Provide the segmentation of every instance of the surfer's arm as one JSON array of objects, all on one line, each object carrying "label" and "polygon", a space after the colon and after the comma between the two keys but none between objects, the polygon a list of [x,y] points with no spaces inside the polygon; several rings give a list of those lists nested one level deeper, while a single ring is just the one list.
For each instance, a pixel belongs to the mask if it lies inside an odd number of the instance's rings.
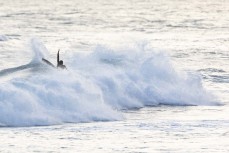
[{"label": "surfer's arm", "polygon": [[61,50],[58,50],[57,57],[57,67],[59,64],[59,51]]}]

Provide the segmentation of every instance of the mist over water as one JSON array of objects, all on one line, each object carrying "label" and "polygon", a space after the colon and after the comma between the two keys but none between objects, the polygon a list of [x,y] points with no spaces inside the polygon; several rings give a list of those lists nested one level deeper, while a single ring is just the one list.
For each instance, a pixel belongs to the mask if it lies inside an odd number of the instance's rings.
[{"label": "mist over water", "polygon": [[[0,60],[0,131],[1,137],[0,152],[15,152],[19,150],[23,152],[153,152],[228,152],[228,133],[229,65],[228,42],[229,38],[228,1],[212,1],[185,0],[145,1],[138,0],[116,1],[87,1],[63,0],[50,1],[42,0],[35,2],[27,0],[20,0],[12,2],[0,0]],[[60,59],[67,65],[67,70],[56,69],[42,62],[42,57],[56,65],[56,53],[60,49]]]}]

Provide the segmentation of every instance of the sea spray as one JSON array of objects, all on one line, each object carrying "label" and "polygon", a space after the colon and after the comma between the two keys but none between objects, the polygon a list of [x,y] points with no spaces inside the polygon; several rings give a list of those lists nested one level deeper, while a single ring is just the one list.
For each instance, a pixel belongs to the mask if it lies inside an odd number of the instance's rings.
[{"label": "sea spray", "polygon": [[200,75],[196,74],[190,75],[184,72],[180,72],[175,69],[174,68],[168,55],[162,51],[155,51],[152,49],[148,48],[144,51],[141,47],[136,46],[136,48],[131,47],[130,49],[126,48],[122,50],[113,50],[100,45],[90,54],[84,55],[77,54],[72,57],[72,62],[71,66],[73,71],[76,70],[81,72],[81,74],[93,80],[95,84],[99,86],[101,89],[106,102],[110,105],[119,109],[126,109],[138,107],[142,107],[148,105],[153,106],[161,104],[172,105],[214,105],[218,104],[216,98],[209,92],[204,89]]},{"label": "sea spray", "polygon": [[49,57],[49,53],[47,49],[41,40],[37,38],[32,38],[30,42],[31,51],[32,50],[34,55],[32,60],[31,63],[34,63],[41,62],[42,58],[48,59],[47,58]]},{"label": "sea spray", "polygon": [[61,70],[48,66],[39,59],[48,56],[44,53],[48,51],[43,44],[36,40],[31,40],[32,48],[35,56],[31,62],[40,63],[28,69],[24,68],[22,72],[28,75],[16,75],[11,79],[0,84],[0,126],[25,126],[48,125],[67,123],[73,123],[99,121],[111,121],[124,119],[121,110],[126,109],[140,108],[147,106],[170,105],[214,105],[218,104],[214,96],[203,87],[201,77],[196,73],[191,74],[177,71],[172,65],[169,56],[164,51],[156,51],[151,48],[146,49],[143,45],[127,48],[119,50],[100,45],[89,53],[73,53],[67,60],[67,70]]}]

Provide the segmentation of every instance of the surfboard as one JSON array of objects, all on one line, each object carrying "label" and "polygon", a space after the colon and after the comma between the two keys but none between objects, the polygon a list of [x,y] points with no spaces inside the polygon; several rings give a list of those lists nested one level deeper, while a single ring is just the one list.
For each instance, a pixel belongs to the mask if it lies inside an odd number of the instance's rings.
[{"label": "surfboard", "polygon": [[54,68],[56,68],[54,64],[53,64],[49,61],[43,58],[42,57],[42,61],[48,65]]}]

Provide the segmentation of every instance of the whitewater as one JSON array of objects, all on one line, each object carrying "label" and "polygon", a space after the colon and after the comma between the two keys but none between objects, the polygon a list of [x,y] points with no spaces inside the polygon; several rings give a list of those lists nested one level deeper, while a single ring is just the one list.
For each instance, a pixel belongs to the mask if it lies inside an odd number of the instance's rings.
[{"label": "whitewater", "polygon": [[200,76],[192,74],[183,74],[175,70],[172,65],[169,58],[165,53],[160,51],[156,52],[145,46],[135,46],[131,49],[125,48],[125,50],[114,50],[101,46],[97,46],[90,54],[75,54],[69,57],[67,70],[54,69],[42,62],[42,58],[47,59],[48,50],[39,40],[31,39],[31,45],[34,55],[33,59],[29,64],[21,66],[15,68],[5,69],[0,72],[1,77],[10,77],[9,81],[4,81],[1,85],[1,120],[0,124],[3,126],[22,126],[49,125],[65,123],[90,122],[93,121],[109,121],[122,119],[120,111],[126,109],[141,108],[147,106],[170,105],[215,105],[220,104],[211,93],[208,93],[202,86]]},{"label": "whitewater", "polygon": [[[218,2],[211,0],[205,2],[193,1],[146,1],[134,0],[120,1],[88,1],[82,2],[74,0],[49,2],[42,0],[38,2],[30,2],[26,0],[18,0],[13,3],[0,0],[0,28],[0,133],[1,137],[0,152],[41,152],[228,152],[228,129],[229,125],[228,112],[229,95],[228,30],[228,1]],[[43,57],[55,65],[58,48],[60,51],[60,56],[67,68],[66,70],[54,68],[42,61]]]}]

